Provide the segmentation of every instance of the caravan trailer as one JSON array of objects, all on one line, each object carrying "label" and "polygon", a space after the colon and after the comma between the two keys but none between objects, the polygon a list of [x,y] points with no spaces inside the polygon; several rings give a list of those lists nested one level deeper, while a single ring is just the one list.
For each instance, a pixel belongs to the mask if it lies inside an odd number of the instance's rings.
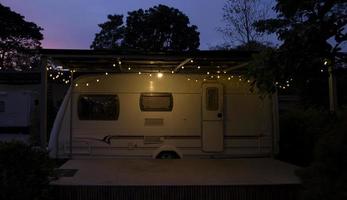
[{"label": "caravan trailer", "polygon": [[249,81],[245,80],[240,76],[221,75],[217,76],[208,76],[204,74],[174,73],[161,73],[126,73],[83,75],[74,80],[59,110],[52,129],[48,146],[51,156],[57,158],[104,157],[121,158],[137,157],[148,158],[220,158],[243,157],[269,157],[277,153],[278,143],[277,106],[276,94],[263,98],[256,92],[251,92]]}]

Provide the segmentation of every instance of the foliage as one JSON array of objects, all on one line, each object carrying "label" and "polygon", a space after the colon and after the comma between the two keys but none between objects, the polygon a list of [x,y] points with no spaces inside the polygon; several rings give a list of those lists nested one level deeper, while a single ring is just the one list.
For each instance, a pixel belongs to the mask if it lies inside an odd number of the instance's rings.
[{"label": "foliage", "polygon": [[315,155],[314,162],[308,167],[298,171],[298,175],[302,178],[304,188],[303,199],[312,200],[334,200],[347,199],[347,158],[347,112],[342,115],[338,115],[333,125],[319,140],[316,146],[314,154]]},{"label": "foliage", "polygon": [[49,177],[52,176],[54,164],[48,157],[48,153],[41,149],[36,148],[20,142],[12,142],[8,143],[0,143],[0,199],[13,200],[32,199],[30,200],[47,199],[48,197]]},{"label": "foliage", "polygon": [[264,57],[258,57],[251,66],[250,75],[255,81],[252,83],[267,92],[274,92],[275,83],[291,79],[295,80],[297,84],[303,86],[319,73],[321,69],[327,70],[323,63],[329,61],[326,65],[333,65],[337,64],[341,47],[347,40],[347,33],[346,29],[347,21],[347,4],[345,0],[310,0],[304,1],[294,0],[278,0],[275,9],[278,14],[277,18],[260,21],[256,23],[258,30],[268,33],[276,33],[279,39],[284,42],[277,49],[265,52]]},{"label": "foliage", "polygon": [[314,146],[318,139],[322,136],[331,128],[331,124],[330,124],[332,120],[330,114],[322,109],[318,108],[310,107],[311,108],[296,107],[280,113],[280,150],[279,159],[301,166],[308,166],[312,162],[313,158],[313,152]]},{"label": "foliage", "polygon": [[39,48],[41,44],[40,41],[44,38],[40,31],[44,30],[38,26],[34,23],[25,21],[23,16],[10,10],[11,9],[0,4],[0,63],[0,68],[11,69],[20,69],[21,67],[28,66],[37,58],[25,55],[25,49]]},{"label": "foliage", "polygon": [[195,25],[190,25],[189,19],[187,16],[177,9],[163,5],[159,5],[145,10],[141,9],[134,11],[128,13],[126,25],[123,25],[122,15],[117,15],[109,16],[109,21],[99,25],[102,30],[97,34],[91,47],[95,49],[110,49],[122,47],[123,48],[143,50],[154,51],[165,51],[169,50],[174,51],[183,51],[196,50],[199,46],[199,33]]},{"label": "foliage", "polygon": [[[242,45],[250,43],[259,43],[263,40],[264,32],[257,31],[254,25],[256,21],[261,20],[265,20],[268,16],[268,9],[266,5],[260,0],[227,0],[223,8],[223,19],[226,24],[225,28],[221,29],[221,32],[229,39],[232,44],[240,44]],[[247,45],[244,47],[253,47],[252,45],[248,46]]]},{"label": "foliage", "polygon": [[125,27],[123,25],[123,15],[108,15],[108,21],[102,24],[97,25],[101,28],[101,31],[95,35],[95,38],[91,46],[91,48],[96,49],[103,49],[101,48],[108,49],[115,49],[120,47],[122,43],[124,32]]}]

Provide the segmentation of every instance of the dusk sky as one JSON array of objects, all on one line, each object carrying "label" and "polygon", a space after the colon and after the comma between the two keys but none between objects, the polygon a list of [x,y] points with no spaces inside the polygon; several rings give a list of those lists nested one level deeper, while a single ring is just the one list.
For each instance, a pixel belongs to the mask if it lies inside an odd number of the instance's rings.
[{"label": "dusk sky", "polygon": [[162,4],[177,8],[187,15],[190,19],[191,24],[197,25],[200,33],[200,49],[207,49],[211,46],[215,46],[224,42],[223,35],[217,31],[217,27],[223,27],[222,16],[222,11],[225,0],[54,0],[32,0],[28,1],[14,0],[0,0],[3,5],[9,7],[14,11],[24,16],[26,20],[34,22],[44,29],[43,33],[45,38],[43,41],[43,48],[61,48],[88,49],[94,38],[94,34],[100,31],[97,25],[106,21],[108,14],[122,14],[126,16],[127,12],[141,8],[146,9],[155,5]]}]

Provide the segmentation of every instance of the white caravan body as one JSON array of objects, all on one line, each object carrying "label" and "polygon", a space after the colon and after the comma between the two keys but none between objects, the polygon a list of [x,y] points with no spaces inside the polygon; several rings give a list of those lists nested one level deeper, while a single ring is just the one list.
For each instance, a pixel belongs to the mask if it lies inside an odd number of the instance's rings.
[{"label": "white caravan body", "polygon": [[148,74],[122,73],[124,74],[100,75],[85,75],[76,79],[67,94],[57,115],[50,137],[49,145],[50,155],[57,158],[78,157],[156,157],[164,152],[174,152],[180,157],[195,157],[199,158],[208,157],[220,158],[233,157],[263,157],[273,155],[276,151],[278,143],[277,122],[277,104],[275,96],[260,98],[259,94],[250,92],[250,84],[238,77],[223,76],[213,79],[206,79],[206,75],[186,74],[164,74],[162,78],[154,74]]}]

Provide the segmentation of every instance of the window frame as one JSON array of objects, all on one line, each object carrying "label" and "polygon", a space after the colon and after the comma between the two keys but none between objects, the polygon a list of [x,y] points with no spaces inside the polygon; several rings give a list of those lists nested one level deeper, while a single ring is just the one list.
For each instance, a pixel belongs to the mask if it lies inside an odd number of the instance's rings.
[{"label": "window frame", "polygon": [[[144,93],[141,93],[139,101],[139,104],[141,112],[172,112],[173,108],[173,97],[172,93],[164,92],[148,92]],[[168,108],[146,108],[143,104],[143,98],[146,97],[169,97],[170,103]]]}]

